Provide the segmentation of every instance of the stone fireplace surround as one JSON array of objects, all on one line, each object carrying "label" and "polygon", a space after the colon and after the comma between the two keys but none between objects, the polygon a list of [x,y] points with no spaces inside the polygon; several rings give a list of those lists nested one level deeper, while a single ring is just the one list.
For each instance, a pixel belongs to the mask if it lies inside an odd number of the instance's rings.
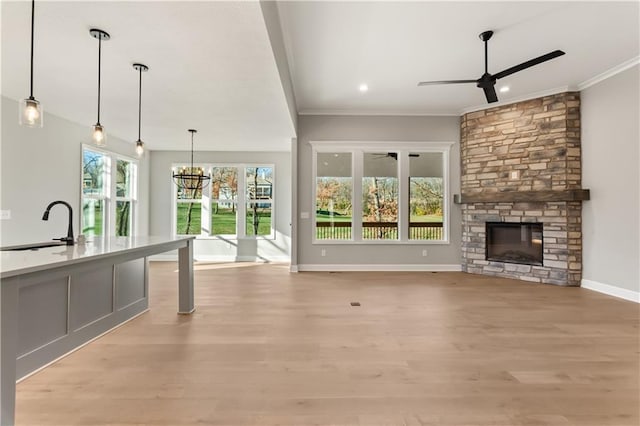
[{"label": "stone fireplace surround", "polygon": [[[580,132],[580,100],[578,92],[568,92],[465,114],[461,120],[461,195],[456,199],[462,205],[462,270],[466,272],[514,278],[529,281],[573,286],[580,285],[582,264],[581,201],[588,198],[588,191],[581,189]],[[543,266],[537,266],[489,261],[485,260],[485,222],[537,222],[543,224]]]}]

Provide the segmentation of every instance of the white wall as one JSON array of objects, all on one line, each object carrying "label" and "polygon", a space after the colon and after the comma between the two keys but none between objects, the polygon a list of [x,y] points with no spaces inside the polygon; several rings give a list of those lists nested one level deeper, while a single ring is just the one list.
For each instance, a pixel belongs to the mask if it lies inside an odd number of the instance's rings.
[{"label": "white wall", "polygon": [[624,297],[640,300],[640,181],[640,152],[639,148],[640,140],[639,122],[640,118],[640,78],[639,65],[625,71],[584,90],[581,94],[582,148],[582,186],[591,190],[591,200],[583,203],[583,286],[598,289]]},{"label": "white wall", "polygon": [[[43,128],[26,128],[18,125],[18,103],[2,96],[1,165],[1,184],[0,209],[11,211],[12,219],[0,221],[0,244],[4,246],[32,242],[39,242],[66,236],[67,214],[65,207],[57,206],[52,211],[49,221],[41,221],[44,210],[52,200],[65,200],[73,207],[75,236],[79,233],[80,226],[81,144],[90,142],[90,125],[81,125],[45,112]],[[148,231],[148,206],[149,178],[148,157],[139,161],[138,235],[146,235]],[[134,144],[109,136],[107,150],[134,158]]]},{"label": "white wall", "polygon": [[[258,239],[251,237],[226,241],[214,238],[196,240],[194,247],[194,255],[197,260],[249,260],[288,261],[290,256],[291,238],[291,169],[290,152],[224,152],[196,151],[194,157],[194,163],[221,163],[274,164],[275,183],[274,192],[275,239]],[[173,182],[171,176],[172,163],[190,163],[190,151],[151,151],[151,165],[150,234],[171,236],[173,228],[172,219],[172,210]]]},{"label": "white wall", "polygon": [[[297,199],[298,219],[298,264],[300,269],[335,269],[325,265],[338,265],[348,269],[355,265],[367,265],[371,268],[424,269],[437,269],[442,266],[447,269],[459,269],[461,258],[461,227],[460,208],[449,199],[450,213],[450,243],[443,245],[419,244],[358,244],[357,246],[341,244],[312,244],[313,232],[311,219],[300,219],[300,212],[309,212],[313,205],[312,192],[314,183],[312,175],[312,151],[309,141],[414,141],[455,142],[451,148],[449,170],[451,195],[460,192],[460,151],[459,144],[460,118],[452,116],[425,117],[421,116],[315,116],[303,115],[298,118],[298,186]],[[422,256],[423,249],[427,249],[427,257]],[[326,255],[322,257],[321,252],[324,248]]]}]

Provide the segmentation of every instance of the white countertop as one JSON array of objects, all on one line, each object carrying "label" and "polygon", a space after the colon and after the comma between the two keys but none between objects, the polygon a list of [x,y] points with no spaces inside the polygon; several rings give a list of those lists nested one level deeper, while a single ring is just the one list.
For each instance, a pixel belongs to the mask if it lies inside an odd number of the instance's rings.
[{"label": "white countertop", "polygon": [[188,241],[196,238],[191,236],[179,237],[142,236],[138,237],[88,237],[87,242],[83,245],[66,246],[66,245],[42,248],[35,250],[11,251],[0,251],[0,277],[5,278],[90,261],[95,259],[127,253],[133,254],[139,252],[143,257],[145,251],[158,253],[175,249],[183,245]]}]

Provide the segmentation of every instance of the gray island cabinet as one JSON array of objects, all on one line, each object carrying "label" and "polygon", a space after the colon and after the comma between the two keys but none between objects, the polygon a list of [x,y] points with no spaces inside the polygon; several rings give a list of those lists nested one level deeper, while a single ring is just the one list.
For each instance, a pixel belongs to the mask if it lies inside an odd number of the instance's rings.
[{"label": "gray island cabinet", "polygon": [[177,249],[179,260],[178,287],[178,314],[191,314],[194,310],[193,275],[193,237],[176,238],[162,237],[114,237],[110,238],[93,238],[84,245],[47,247],[36,250],[0,251],[1,293],[0,338],[0,425],[13,425],[15,416],[15,382],[84,344],[142,313],[148,309],[148,256]]}]

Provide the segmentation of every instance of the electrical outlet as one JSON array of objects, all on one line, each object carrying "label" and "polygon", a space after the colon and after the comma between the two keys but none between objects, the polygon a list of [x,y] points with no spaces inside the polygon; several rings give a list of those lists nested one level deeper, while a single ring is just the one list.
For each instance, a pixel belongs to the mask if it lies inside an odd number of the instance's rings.
[{"label": "electrical outlet", "polygon": [[321,252],[321,256],[324,257],[326,256],[326,249],[322,249]]},{"label": "electrical outlet", "polygon": [[519,177],[519,171],[517,170],[511,172],[510,177],[512,180],[520,178]]},{"label": "electrical outlet", "polygon": [[303,219],[309,219],[310,215],[309,216],[309,212],[301,212],[300,214],[300,218]]},{"label": "electrical outlet", "polygon": [[424,249],[422,251],[422,256],[425,257],[427,256],[427,251],[428,250]]},{"label": "electrical outlet", "polygon": [[11,210],[0,210],[0,220],[10,220],[11,218]]}]

